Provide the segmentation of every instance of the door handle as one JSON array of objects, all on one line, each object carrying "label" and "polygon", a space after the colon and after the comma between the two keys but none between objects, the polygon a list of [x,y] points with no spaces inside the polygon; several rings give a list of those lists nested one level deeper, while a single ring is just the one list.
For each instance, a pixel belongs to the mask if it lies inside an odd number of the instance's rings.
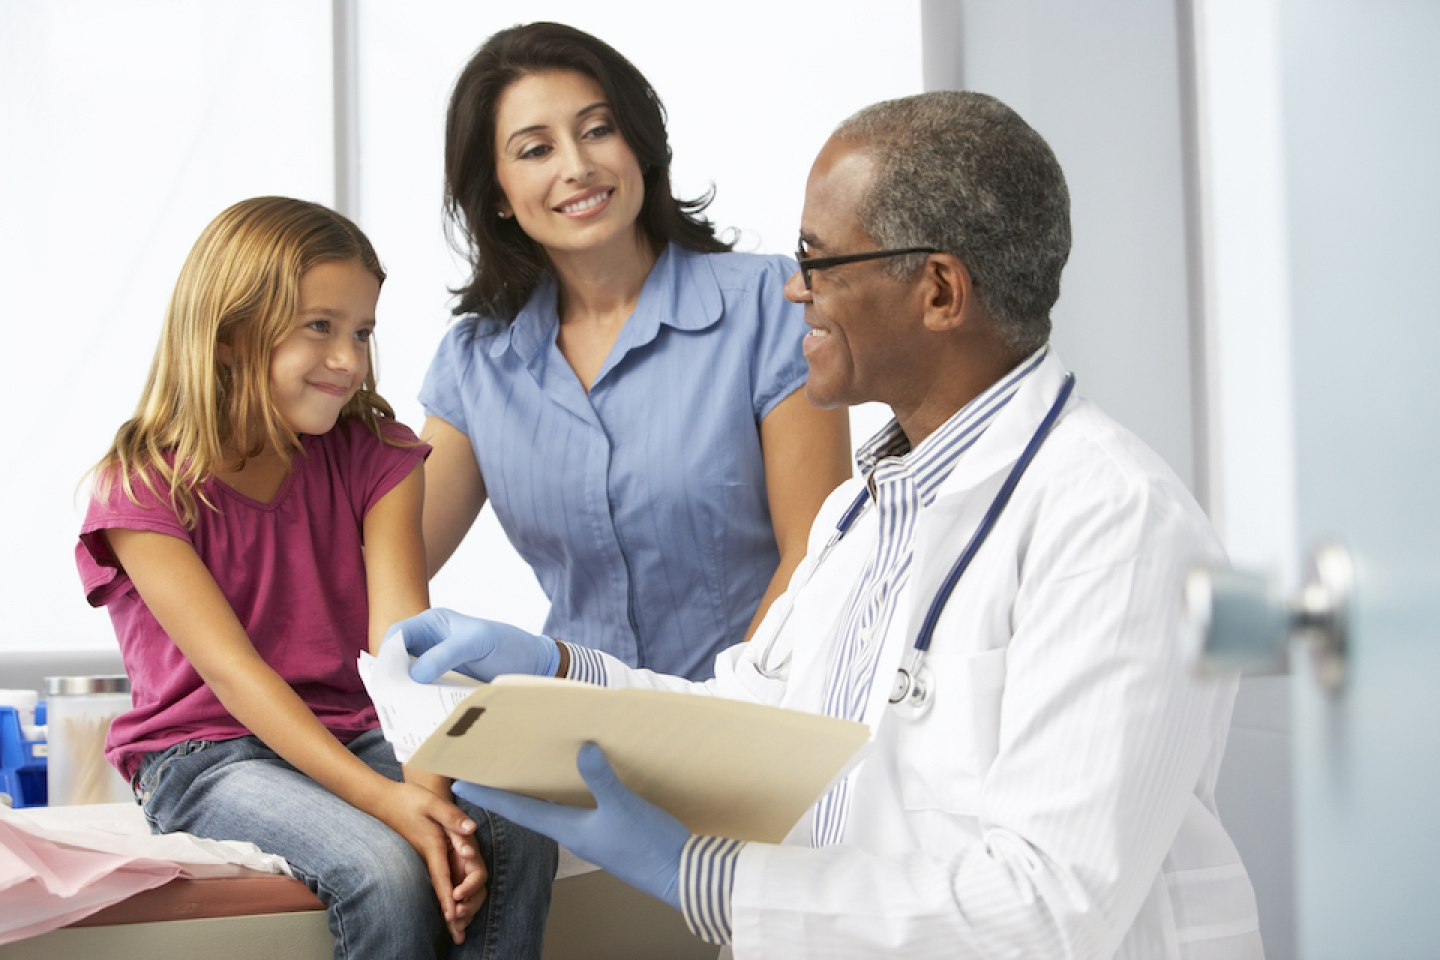
[{"label": "door handle", "polygon": [[1354,580],[1353,564],[1347,549],[1327,542],[1312,552],[1304,584],[1292,600],[1283,598],[1270,578],[1249,572],[1198,565],[1188,576],[1183,590],[1189,626],[1186,655],[1194,673],[1201,675],[1238,670],[1248,675],[1288,673],[1292,646],[1308,646],[1316,680],[1327,694],[1337,695],[1345,683],[1350,611]]}]

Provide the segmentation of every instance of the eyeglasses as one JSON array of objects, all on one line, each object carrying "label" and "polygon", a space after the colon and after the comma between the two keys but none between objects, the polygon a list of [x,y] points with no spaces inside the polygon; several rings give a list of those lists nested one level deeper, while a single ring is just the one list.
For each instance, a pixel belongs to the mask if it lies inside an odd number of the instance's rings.
[{"label": "eyeglasses", "polygon": [[873,251],[827,257],[806,257],[806,242],[802,238],[797,248],[796,257],[806,290],[811,290],[811,272],[845,264],[912,254],[932,254],[942,252],[936,248],[920,247]]}]

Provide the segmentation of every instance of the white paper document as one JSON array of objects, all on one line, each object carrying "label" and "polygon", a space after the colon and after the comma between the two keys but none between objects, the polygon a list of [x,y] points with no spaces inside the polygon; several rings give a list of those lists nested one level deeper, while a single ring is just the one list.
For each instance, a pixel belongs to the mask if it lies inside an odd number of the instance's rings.
[{"label": "white paper document", "polygon": [[481,683],[455,673],[449,673],[433,684],[421,684],[411,679],[409,669],[412,662],[401,637],[397,636],[382,646],[378,658],[362,651],[358,665],[361,679],[376,708],[385,737],[392,744],[398,761],[406,763],[419,747]]}]

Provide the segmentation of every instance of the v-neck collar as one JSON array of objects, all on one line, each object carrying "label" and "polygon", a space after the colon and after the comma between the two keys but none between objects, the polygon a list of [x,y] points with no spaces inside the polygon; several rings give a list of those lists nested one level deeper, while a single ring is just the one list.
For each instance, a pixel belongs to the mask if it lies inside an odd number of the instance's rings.
[{"label": "v-neck collar", "polygon": [[266,501],[259,500],[244,493],[217,477],[211,476],[208,482],[211,489],[256,510],[272,512],[278,509],[288,496],[296,481],[297,475],[314,439],[311,435],[301,435],[300,446],[292,456],[290,468],[277,490],[270,500]]}]

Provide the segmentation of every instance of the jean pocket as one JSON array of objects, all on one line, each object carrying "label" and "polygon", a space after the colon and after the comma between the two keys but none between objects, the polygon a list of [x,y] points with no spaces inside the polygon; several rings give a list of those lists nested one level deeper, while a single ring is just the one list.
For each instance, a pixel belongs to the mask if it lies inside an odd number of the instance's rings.
[{"label": "jean pocket", "polygon": [[201,740],[189,740],[180,742],[162,750],[149,753],[145,755],[138,770],[132,787],[141,806],[145,808],[165,775],[177,761],[200,752],[212,745],[215,741]]}]

